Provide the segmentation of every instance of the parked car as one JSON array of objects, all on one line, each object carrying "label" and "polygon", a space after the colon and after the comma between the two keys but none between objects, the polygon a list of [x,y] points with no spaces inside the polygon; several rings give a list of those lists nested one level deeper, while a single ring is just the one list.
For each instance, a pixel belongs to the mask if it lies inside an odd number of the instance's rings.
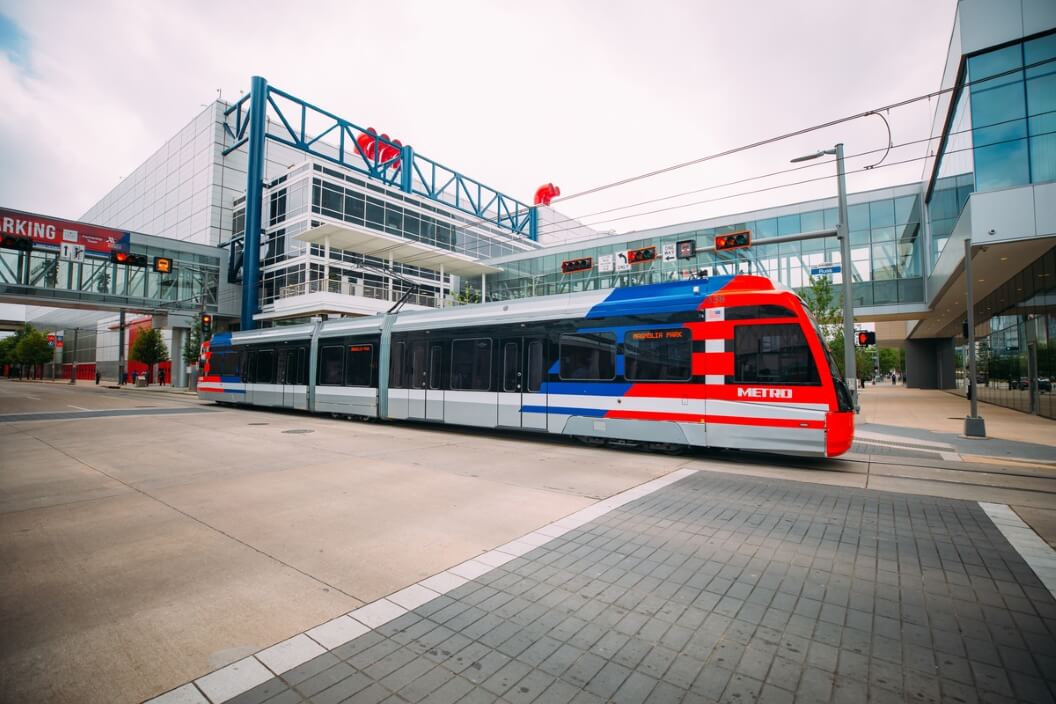
[{"label": "parked car", "polygon": [[1039,377],[1038,382],[1038,388],[1040,392],[1052,392],[1052,379],[1045,377]]}]

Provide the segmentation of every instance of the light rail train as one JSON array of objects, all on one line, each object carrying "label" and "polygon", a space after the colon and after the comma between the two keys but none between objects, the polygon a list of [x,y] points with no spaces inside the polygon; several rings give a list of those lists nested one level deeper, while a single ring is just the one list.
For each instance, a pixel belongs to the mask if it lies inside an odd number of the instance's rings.
[{"label": "light rail train", "polygon": [[661,449],[689,446],[717,447],[830,457],[847,452],[853,440],[855,409],[817,326],[797,295],[759,276],[737,275],[368,317],[334,319],[317,323],[215,335],[203,345],[198,396],[218,402],[360,417],[573,435],[592,443],[639,445]]}]

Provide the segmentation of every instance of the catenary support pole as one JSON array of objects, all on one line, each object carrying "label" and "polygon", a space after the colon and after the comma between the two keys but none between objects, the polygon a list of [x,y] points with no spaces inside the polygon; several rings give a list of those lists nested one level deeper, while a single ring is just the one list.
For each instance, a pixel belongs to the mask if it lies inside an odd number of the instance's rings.
[{"label": "catenary support pole", "polygon": [[847,387],[851,394],[856,411],[859,406],[855,352],[853,297],[853,268],[849,235],[848,210],[843,144],[839,143],[835,146],[837,166],[838,192],[838,235],[841,247],[841,265],[843,285],[843,312],[845,371],[844,377]]},{"label": "catenary support pole", "polygon": [[964,270],[966,279],[967,295],[966,303],[968,358],[968,378],[966,382],[966,391],[970,401],[970,413],[965,419],[964,434],[969,437],[986,437],[985,422],[983,418],[978,415],[978,395],[976,365],[976,354],[973,285],[971,237],[965,239]]},{"label": "catenary support pole", "polygon": [[241,330],[251,330],[255,328],[254,316],[258,309],[259,301],[260,257],[260,240],[262,221],[262,193],[263,187],[266,126],[266,102],[268,95],[268,83],[263,77],[255,76],[251,78],[251,90],[248,132],[248,154],[242,291]]}]

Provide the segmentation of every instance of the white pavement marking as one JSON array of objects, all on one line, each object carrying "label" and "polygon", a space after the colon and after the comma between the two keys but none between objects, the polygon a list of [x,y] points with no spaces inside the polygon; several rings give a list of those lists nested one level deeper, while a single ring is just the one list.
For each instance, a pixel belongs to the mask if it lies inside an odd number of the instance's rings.
[{"label": "white pavement marking", "polygon": [[963,457],[958,453],[954,452],[950,452],[940,451],[939,453],[942,459],[946,461],[951,461],[964,462]]},{"label": "white pavement marking", "polygon": [[189,683],[147,701],[145,704],[209,704],[209,700],[197,689],[193,683]]},{"label": "white pavement marking", "polygon": [[412,610],[441,595],[437,592],[424,586],[420,584],[413,584],[388,596],[388,600],[408,610]]},{"label": "white pavement marking", "polygon": [[1006,504],[979,502],[980,506],[987,514],[1001,532],[1034,571],[1053,596],[1056,596],[1056,552]]},{"label": "white pavement marking", "polygon": [[372,629],[377,628],[406,613],[407,609],[386,599],[382,598],[350,612],[347,615]]},{"label": "white pavement marking", "polygon": [[93,409],[90,409],[74,405],[68,404],[67,403],[67,407],[82,411],[88,411]]},{"label": "white pavement marking", "polygon": [[[681,469],[608,498],[512,541],[311,629],[194,681],[207,696],[209,701],[192,699],[152,700],[146,704],[218,704],[245,692],[271,678],[268,668],[277,675],[304,663],[328,650],[332,650],[438,597],[615,509],[697,472],[693,469]],[[168,696],[194,687],[189,684],[161,696]]]},{"label": "white pavement marking", "polygon": [[41,398],[36,396],[30,395],[26,395],[25,398],[32,400],[42,400]]},{"label": "white pavement marking", "polygon": [[214,704],[226,701],[272,679],[273,675],[256,657],[251,656],[200,678],[194,681],[198,686]]},{"label": "white pavement marking", "polygon": [[861,440],[856,437],[855,444],[860,445],[900,449],[904,450],[930,452],[934,453],[939,455],[941,459],[948,461],[955,461],[959,462],[964,461],[960,454],[950,451],[941,450],[931,447],[917,446],[909,444],[890,442],[882,442],[865,440]]},{"label": "white pavement marking", "polygon": [[360,636],[370,631],[370,628],[344,614],[343,615],[328,622],[307,631],[306,634],[321,645],[331,650]]},{"label": "white pavement marking", "polygon": [[924,440],[902,436],[880,433],[869,431],[856,429],[854,435],[856,439],[861,439],[879,441],[886,443],[894,443],[906,445],[912,445],[950,450],[954,449],[951,444],[943,442]]},{"label": "white pavement marking", "polygon": [[302,633],[257,653],[256,657],[274,673],[279,675],[301,665],[315,657],[326,652],[326,648]]}]

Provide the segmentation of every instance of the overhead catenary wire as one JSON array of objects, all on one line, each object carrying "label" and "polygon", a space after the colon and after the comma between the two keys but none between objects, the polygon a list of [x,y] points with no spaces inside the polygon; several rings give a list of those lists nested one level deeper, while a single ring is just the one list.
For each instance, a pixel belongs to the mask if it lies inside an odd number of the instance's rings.
[{"label": "overhead catenary wire", "polygon": [[639,174],[556,198],[552,202],[562,202],[659,175],[752,149],[873,115],[882,111],[888,111],[969,87],[978,83],[990,81],[1056,61],[1056,58],[1049,58],[970,81],[868,110],[806,127],[754,142]]},{"label": "overhead catenary wire", "polygon": [[[585,214],[570,216],[564,216],[547,224],[552,225],[564,222],[577,222],[577,227],[545,232],[544,235],[576,228],[580,225],[589,227],[589,223],[582,223],[584,219],[622,210],[722,188],[812,168],[816,168],[835,163],[836,159],[825,159],[807,163],[801,166],[793,167],[707,186],[678,193],[635,202]],[[894,150],[934,141],[938,137],[928,137],[845,155],[845,161],[882,152],[886,154]],[[1025,120],[1022,116],[988,124],[984,127],[989,128]],[[981,128],[969,128],[948,133],[949,137],[975,131]],[[1056,113],[1056,109],[1035,114],[1030,117],[1037,117]],[[880,166],[879,162],[863,170],[871,170]],[[925,155],[920,158],[929,158],[934,155]]]},{"label": "overhead catenary wire", "polygon": [[[833,175],[824,175],[807,179],[716,197],[644,212],[627,215],[591,223],[589,225],[605,224],[637,217],[671,211],[702,204],[721,201],[790,187],[820,181],[833,179]],[[945,154],[952,154],[970,151],[980,147],[986,147],[1012,143],[1040,136],[1056,134],[1056,130],[1020,137],[1012,138],[954,150],[949,150]],[[849,170],[845,174],[862,173],[868,171],[917,162],[932,158],[930,154],[865,168]],[[549,235],[573,229],[578,229],[580,225],[553,231]],[[567,240],[563,242],[570,242],[575,240]]]}]

